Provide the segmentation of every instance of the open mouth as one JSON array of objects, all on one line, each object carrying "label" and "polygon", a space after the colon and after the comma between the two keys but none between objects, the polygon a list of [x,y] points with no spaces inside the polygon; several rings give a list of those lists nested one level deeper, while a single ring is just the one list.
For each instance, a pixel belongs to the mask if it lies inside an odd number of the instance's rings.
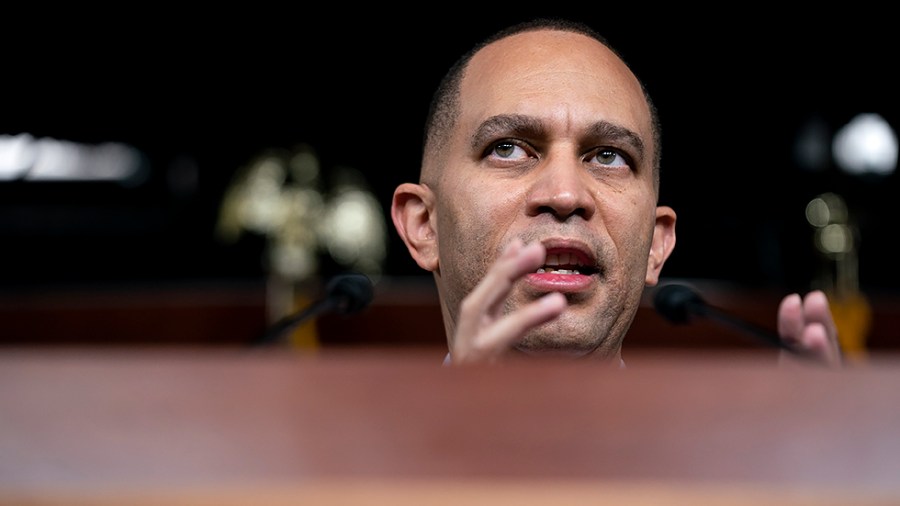
[{"label": "open mouth", "polygon": [[596,274],[599,270],[593,265],[583,259],[582,255],[575,252],[555,252],[547,254],[545,264],[536,270],[536,273],[543,274],[576,275],[589,275]]}]

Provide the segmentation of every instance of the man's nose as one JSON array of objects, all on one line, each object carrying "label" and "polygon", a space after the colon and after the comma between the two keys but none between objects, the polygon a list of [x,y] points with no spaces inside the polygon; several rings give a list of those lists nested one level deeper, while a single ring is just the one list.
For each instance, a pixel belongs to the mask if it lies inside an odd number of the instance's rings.
[{"label": "man's nose", "polygon": [[576,215],[586,220],[591,218],[596,210],[596,205],[591,190],[591,177],[578,159],[568,158],[566,160],[554,159],[548,159],[536,169],[535,176],[527,197],[527,211],[530,216],[536,216],[543,213],[550,213],[562,221]]}]

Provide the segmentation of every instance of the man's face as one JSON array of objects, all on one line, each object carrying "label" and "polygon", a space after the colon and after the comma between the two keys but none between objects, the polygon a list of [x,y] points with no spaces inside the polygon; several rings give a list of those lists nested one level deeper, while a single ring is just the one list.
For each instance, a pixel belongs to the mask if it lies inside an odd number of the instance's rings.
[{"label": "man's face", "polygon": [[472,59],[461,84],[460,117],[441,156],[427,161],[424,182],[435,188],[436,202],[430,219],[437,232],[439,259],[435,277],[451,321],[457,318],[460,302],[481,279],[507,243],[515,237],[544,243],[548,251],[546,267],[518,281],[505,308],[510,311],[553,290],[565,293],[570,305],[561,317],[532,330],[518,348],[526,351],[555,350],[578,354],[616,352],[638,307],[645,284],[655,284],[662,262],[648,261],[657,223],[656,194],[652,169],[655,150],[648,107],[637,79],[612,52],[588,36],[556,31],[537,31],[512,36],[486,47]]}]

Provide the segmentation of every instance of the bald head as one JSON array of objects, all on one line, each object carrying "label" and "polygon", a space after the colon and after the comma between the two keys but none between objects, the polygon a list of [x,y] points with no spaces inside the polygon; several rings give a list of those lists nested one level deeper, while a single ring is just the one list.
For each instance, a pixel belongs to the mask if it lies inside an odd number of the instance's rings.
[{"label": "bald head", "polygon": [[542,18],[514,25],[496,33],[484,40],[458,59],[445,75],[441,81],[433,96],[426,119],[423,142],[423,155],[420,178],[422,182],[436,184],[436,179],[443,166],[451,135],[457,126],[461,112],[460,98],[464,80],[469,74],[469,68],[473,59],[486,48],[499,41],[521,34],[539,31],[557,31],[578,34],[592,39],[604,47],[611,58],[615,59],[634,81],[643,96],[644,106],[649,112],[652,144],[652,163],[655,185],[658,193],[661,153],[660,146],[660,124],[655,106],[643,85],[631,71],[616,50],[610,46],[607,40],[587,25],[566,19]]}]

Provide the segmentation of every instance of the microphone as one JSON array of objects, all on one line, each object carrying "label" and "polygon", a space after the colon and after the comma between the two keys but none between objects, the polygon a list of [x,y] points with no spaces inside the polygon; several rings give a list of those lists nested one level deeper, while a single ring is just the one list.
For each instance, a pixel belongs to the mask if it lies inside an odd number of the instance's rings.
[{"label": "microphone", "polygon": [[657,312],[671,322],[678,324],[685,324],[694,316],[705,317],[720,323],[728,325],[753,337],[759,342],[798,354],[803,354],[803,352],[785,343],[777,334],[742,320],[707,304],[703,298],[692,288],[684,284],[670,283],[658,288],[654,296],[654,305]]},{"label": "microphone", "polygon": [[372,301],[374,294],[373,284],[366,275],[356,272],[348,272],[331,278],[325,287],[325,296],[301,311],[285,316],[270,327],[254,344],[259,345],[266,345],[275,343],[282,340],[289,330],[317,315],[330,311],[340,314],[352,314],[360,312]]}]

